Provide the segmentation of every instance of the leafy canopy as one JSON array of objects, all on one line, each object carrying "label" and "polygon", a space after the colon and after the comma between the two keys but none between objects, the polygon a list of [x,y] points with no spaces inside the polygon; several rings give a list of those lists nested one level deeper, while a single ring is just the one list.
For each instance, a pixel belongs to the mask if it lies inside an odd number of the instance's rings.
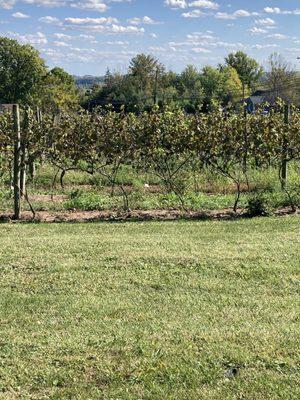
[{"label": "leafy canopy", "polygon": [[15,40],[9,39],[4,37],[0,37],[0,103],[11,103],[30,104],[34,103],[38,90],[43,78],[46,74],[46,66],[38,51],[29,45],[21,45]]}]

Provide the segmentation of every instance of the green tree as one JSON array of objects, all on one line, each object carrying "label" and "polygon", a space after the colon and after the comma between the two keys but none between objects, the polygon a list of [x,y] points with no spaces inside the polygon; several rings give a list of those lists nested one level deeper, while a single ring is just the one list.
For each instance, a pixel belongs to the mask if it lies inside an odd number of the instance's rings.
[{"label": "green tree", "polygon": [[225,74],[217,68],[209,66],[205,66],[202,71],[201,78],[201,82],[204,92],[204,101],[205,107],[209,109],[213,106],[218,104],[222,104],[226,96],[226,81],[227,79]]},{"label": "green tree", "polygon": [[[225,88],[224,88],[226,95],[226,102],[229,103],[235,104],[242,100],[242,96],[243,88],[242,83],[238,74],[236,70],[233,68],[229,66],[224,66],[226,67],[221,67],[221,72],[225,75],[226,79],[225,84]],[[248,95],[247,89],[244,95]]]},{"label": "green tree", "polygon": [[44,110],[53,112],[72,109],[76,108],[78,105],[78,93],[75,82],[73,77],[61,68],[55,67],[47,73],[43,79],[41,89],[40,104]]},{"label": "green tree", "polygon": [[144,91],[148,89],[154,90],[155,81],[160,79],[165,71],[165,67],[160,63],[158,59],[150,55],[139,54],[131,60],[129,67],[129,74],[134,77],[139,86],[140,91]]},{"label": "green tree", "polygon": [[165,67],[160,63],[158,59],[150,55],[139,54],[131,60],[129,68],[129,74],[128,74],[131,78],[131,84],[135,86],[135,91],[138,95],[139,98],[142,103],[148,102],[157,103],[158,97],[158,93],[161,87],[163,75],[165,74]]},{"label": "green tree", "polygon": [[40,87],[41,82],[46,73],[46,68],[43,59],[40,57],[39,52],[29,45],[21,45],[15,40],[3,37],[0,37],[0,103],[10,103],[31,104],[35,102],[35,99]]},{"label": "green tree", "polygon": [[100,105],[112,104],[117,111],[122,105],[126,105],[126,111],[132,111],[139,112],[151,107],[160,101],[164,101],[166,79],[165,67],[155,58],[148,55],[140,54],[132,59],[127,74],[123,75],[117,72],[113,73],[107,70],[104,81],[104,85],[100,89],[97,94],[93,94],[89,102],[90,105],[102,104]]},{"label": "green tree", "polygon": [[201,81],[201,75],[194,66],[188,65],[178,77],[178,83],[177,85],[180,97],[179,100],[181,104],[184,104],[186,110],[194,112],[196,109],[202,105],[204,97],[204,92],[203,87]]},{"label": "green tree", "polygon": [[245,98],[247,87],[251,89],[255,83],[259,80],[263,73],[263,69],[258,63],[255,59],[251,58],[245,53],[241,51],[237,51],[239,52],[229,54],[225,59],[226,64],[236,70],[242,83],[242,91],[243,99]]},{"label": "green tree", "polygon": [[275,101],[278,97],[282,98],[285,102],[294,102],[296,94],[295,89],[297,75],[295,71],[291,65],[279,54],[275,52],[276,53],[271,54],[268,61],[268,70],[266,76],[266,81],[267,87],[270,91],[269,97],[271,102]]}]

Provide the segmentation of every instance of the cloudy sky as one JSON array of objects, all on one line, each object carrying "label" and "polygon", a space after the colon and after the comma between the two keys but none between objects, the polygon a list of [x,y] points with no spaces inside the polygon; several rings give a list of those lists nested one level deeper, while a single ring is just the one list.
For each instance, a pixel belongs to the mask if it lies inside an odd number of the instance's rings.
[{"label": "cloudy sky", "polygon": [[129,61],[134,55],[140,52],[150,53],[160,58],[169,68],[180,71],[188,64],[195,64],[199,69],[206,64],[217,65],[229,52],[241,49],[265,64],[269,54],[276,51],[282,54],[295,65],[300,64],[296,57],[300,55],[300,0],[123,0],[0,0],[0,35],[15,38],[24,43],[30,43],[38,49],[46,60],[48,66],[61,66],[71,73],[79,75],[85,74],[102,75],[108,67],[114,70],[125,71]]}]

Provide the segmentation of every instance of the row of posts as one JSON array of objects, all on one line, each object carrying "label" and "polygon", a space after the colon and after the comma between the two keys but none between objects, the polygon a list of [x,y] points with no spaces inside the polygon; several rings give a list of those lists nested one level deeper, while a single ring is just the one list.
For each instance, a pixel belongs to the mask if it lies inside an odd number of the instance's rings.
[{"label": "row of posts", "polygon": [[[26,143],[24,139],[21,134],[21,129],[20,108],[18,104],[13,104],[12,108],[13,116],[15,138],[14,141],[13,173],[13,183],[14,205],[14,219],[20,219],[21,207],[21,198],[27,196],[26,191],[26,175],[27,153]],[[29,128],[29,121],[30,109],[27,107],[26,112],[24,119],[24,127],[25,129]],[[34,177],[35,167],[34,160],[29,158],[29,171],[31,176]],[[41,120],[41,114],[39,109],[37,109],[37,115],[36,117],[39,123]]]},{"label": "row of posts", "polygon": [[[281,171],[281,181],[282,189],[285,190],[287,185],[288,173],[288,132],[286,132],[285,135],[283,146],[283,153]],[[285,105],[284,118],[285,126],[286,124],[287,128],[290,122],[290,115],[291,111],[289,105]]]},{"label": "row of posts", "polygon": [[21,138],[20,115],[19,104],[14,104],[13,107],[14,133],[15,132],[14,152],[13,175],[13,180],[14,202],[14,219],[19,219],[21,210]]}]

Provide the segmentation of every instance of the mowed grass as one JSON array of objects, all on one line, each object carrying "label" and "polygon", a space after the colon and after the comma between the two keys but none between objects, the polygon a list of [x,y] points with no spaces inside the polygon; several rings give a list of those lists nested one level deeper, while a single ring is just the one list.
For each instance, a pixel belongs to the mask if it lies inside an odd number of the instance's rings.
[{"label": "mowed grass", "polygon": [[71,224],[0,224],[0,399],[100,399],[115,400],[162,399],[195,400],[206,399],[223,400],[244,399],[251,400],[300,399],[300,309],[299,304],[300,240],[300,217],[286,217],[220,222],[166,222]]}]

